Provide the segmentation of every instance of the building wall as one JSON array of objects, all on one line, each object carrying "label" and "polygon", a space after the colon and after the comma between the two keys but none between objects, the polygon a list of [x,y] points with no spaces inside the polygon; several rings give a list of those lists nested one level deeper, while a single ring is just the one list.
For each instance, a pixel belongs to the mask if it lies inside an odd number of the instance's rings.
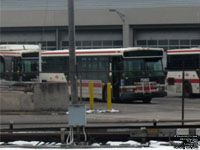
[{"label": "building wall", "polygon": [[[190,0],[191,1],[183,0],[176,1],[174,0],[167,0],[160,3],[156,0],[124,0],[123,2],[118,0],[104,0],[100,1],[94,0],[75,0],[75,4],[76,8],[75,12],[75,16],[77,48],[95,48],[118,47],[139,46],[162,47],[166,49],[186,47],[191,47],[199,45],[200,33],[200,1]],[[51,0],[1,0],[0,42],[3,44],[26,43],[31,44],[38,43],[42,43],[43,49],[62,49],[68,47],[68,36],[67,30],[68,22],[67,5],[66,0],[59,0],[55,1]],[[114,11],[110,11],[110,8],[115,9]]]},{"label": "building wall", "polygon": [[136,30],[135,35],[135,45],[145,47],[161,47],[165,49],[165,50],[170,49],[182,48],[195,47],[200,45],[200,28],[196,27],[196,28],[189,27],[191,28],[184,27],[182,24],[182,28],[173,28],[155,29],[157,28],[151,29],[140,29]]}]

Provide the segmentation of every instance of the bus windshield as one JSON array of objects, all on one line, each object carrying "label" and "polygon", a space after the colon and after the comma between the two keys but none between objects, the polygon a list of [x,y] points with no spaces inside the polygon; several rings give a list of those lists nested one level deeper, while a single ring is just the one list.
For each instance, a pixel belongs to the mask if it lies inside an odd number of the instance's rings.
[{"label": "bus windshield", "polygon": [[123,72],[124,72],[126,77],[131,78],[137,77],[141,77],[148,76],[146,77],[156,76],[160,76],[164,75],[163,73],[162,62],[162,58],[142,58],[138,59],[132,58],[125,58],[123,62]]},{"label": "bus windshield", "polygon": [[38,59],[23,59],[22,62],[22,72],[28,72],[29,73],[38,71]]},{"label": "bus windshield", "polygon": [[5,65],[3,60],[4,59],[0,57],[0,73],[3,73],[5,70]]}]

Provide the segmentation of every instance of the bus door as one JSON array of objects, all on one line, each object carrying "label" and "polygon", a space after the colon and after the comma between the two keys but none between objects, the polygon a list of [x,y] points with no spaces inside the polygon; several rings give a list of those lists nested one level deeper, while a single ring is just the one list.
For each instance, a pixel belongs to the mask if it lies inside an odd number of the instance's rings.
[{"label": "bus door", "polygon": [[121,58],[119,57],[112,57],[112,80],[113,96],[114,98],[117,97],[115,98],[119,97],[120,90],[119,86],[120,88],[120,64]]},{"label": "bus door", "polygon": [[5,75],[5,62],[3,56],[0,56],[0,79],[3,79]]}]

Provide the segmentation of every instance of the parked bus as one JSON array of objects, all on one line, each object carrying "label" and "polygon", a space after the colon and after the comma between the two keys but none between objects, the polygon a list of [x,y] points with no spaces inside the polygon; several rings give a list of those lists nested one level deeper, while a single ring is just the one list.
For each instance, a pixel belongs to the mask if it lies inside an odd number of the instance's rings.
[{"label": "parked bus", "polygon": [[[113,100],[142,100],[146,103],[149,103],[153,97],[159,97],[166,96],[165,85],[165,75],[163,69],[162,61],[163,53],[163,49],[157,48],[118,48],[114,49],[96,49],[80,50],[76,50],[77,70],[78,81],[78,85],[80,85],[80,78],[82,82],[82,98],[89,98],[89,87],[88,89],[89,82],[94,82],[94,94],[95,98],[106,100],[107,91],[106,89],[106,85],[109,81],[112,85],[112,96]],[[42,52],[42,73],[65,73],[66,76],[69,77],[69,50],[57,50],[55,51],[46,51]],[[78,93],[80,94],[80,90]]]},{"label": "parked bus", "polygon": [[36,78],[38,74],[38,53],[40,48],[39,45],[0,45],[0,77],[1,81],[2,79],[10,81],[31,81],[32,79],[36,79]]},{"label": "parked bus", "polygon": [[[200,48],[191,48],[187,49],[180,49],[168,50],[167,53],[167,68],[168,72],[167,77],[167,85],[168,91],[173,91],[177,93],[178,94],[182,94],[182,90],[183,82],[184,82],[184,91],[186,97],[190,97],[194,94],[200,94]],[[184,81],[183,80],[183,70],[184,72]]]}]

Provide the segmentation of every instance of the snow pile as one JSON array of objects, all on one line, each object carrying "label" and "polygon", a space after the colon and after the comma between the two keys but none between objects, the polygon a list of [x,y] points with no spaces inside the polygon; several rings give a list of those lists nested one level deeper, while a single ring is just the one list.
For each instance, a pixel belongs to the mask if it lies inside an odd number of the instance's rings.
[{"label": "snow pile", "polygon": [[118,110],[113,109],[111,110],[87,110],[86,112],[87,114],[96,113],[118,113],[120,111]]},{"label": "snow pile", "polygon": [[136,147],[141,146],[141,143],[137,143],[139,142],[129,140],[129,141],[124,142],[118,141],[119,142],[115,141],[117,142],[109,141],[105,144],[112,146],[135,146]]},{"label": "snow pile", "polygon": [[[111,149],[114,150],[172,150],[176,149],[172,146],[171,146],[171,142],[153,141],[148,142],[150,143],[142,144],[141,143],[134,141],[130,140],[125,142],[120,141],[116,142],[112,141],[108,141],[105,146],[100,143],[94,143],[88,147],[82,147],[84,148],[78,147],[66,147],[66,149],[70,148],[70,150],[111,150]],[[41,150],[50,150],[55,148],[56,149],[65,149],[64,146],[63,148],[61,143],[59,143],[53,142],[49,143],[34,141],[29,142],[25,141],[16,141],[12,142],[6,143],[1,142],[0,144],[0,148],[3,150],[9,150],[11,149],[16,150],[20,149],[27,150],[35,150],[35,148],[39,148]],[[179,143],[180,145],[180,141],[173,141],[172,143]]]},{"label": "snow pile", "polygon": [[149,142],[149,147],[155,148],[158,147],[163,147],[164,145],[164,147],[172,145],[168,142],[156,141],[154,141],[153,140]]},{"label": "snow pile", "polygon": [[8,142],[9,145],[13,145],[24,146],[35,146],[40,142],[36,141],[30,141],[32,142],[24,141],[15,141],[13,142]]},{"label": "snow pile", "polygon": [[95,147],[100,147],[102,145],[98,143],[94,143],[90,146]]},{"label": "snow pile", "polygon": [[7,142],[9,143],[0,142],[0,146],[1,146],[5,145],[3,144],[9,145],[13,146],[11,145],[18,146],[32,146],[30,147],[35,146],[58,146],[56,147],[61,146],[61,143],[52,142],[48,142],[44,143],[46,142],[32,141],[15,141],[13,142]]},{"label": "snow pile", "polygon": [[[98,110],[90,109],[85,111],[87,112],[85,113],[89,114],[93,114],[106,113],[117,113],[120,111],[118,110],[113,109],[111,110],[100,110],[96,109]],[[68,112],[64,113],[67,115],[70,113]]]}]

